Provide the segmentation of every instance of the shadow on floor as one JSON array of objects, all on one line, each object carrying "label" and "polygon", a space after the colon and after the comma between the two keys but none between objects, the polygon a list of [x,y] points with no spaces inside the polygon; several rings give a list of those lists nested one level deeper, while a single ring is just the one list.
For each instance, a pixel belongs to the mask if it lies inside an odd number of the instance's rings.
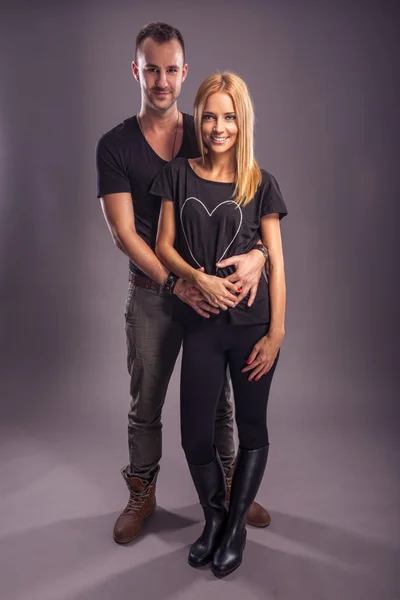
[{"label": "shadow on floor", "polygon": [[[204,584],[206,589],[222,598],[236,598],[230,582],[234,582],[235,588],[244,597],[247,590],[260,599],[278,598],[284,600],[395,600],[400,598],[400,580],[398,574],[399,554],[398,550],[334,527],[275,511],[272,529],[254,533],[258,541],[251,540],[253,530],[249,528],[249,538],[242,567],[225,581],[216,580],[209,570],[194,570],[187,565],[188,547],[201,530],[201,517],[198,505],[192,505],[173,513],[159,508],[146,525],[142,539],[126,547],[116,546],[111,537],[113,523],[118,513],[58,522],[20,534],[0,538],[0,553],[3,559],[4,572],[1,576],[4,596],[9,600],[32,597],[30,590],[36,590],[34,598],[42,586],[48,587],[59,580],[72,582],[71,595],[65,586],[61,597],[70,600],[121,600],[144,597],[148,600],[167,600],[190,595],[189,588]],[[309,553],[298,550],[284,551],[271,548],[273,537],[267,535],[269,531],[303,545]],[[166,546],[165,553],[160,556],[160,545],[155,556],[149,543],[149,535],[161,539]],[[310,549],[321,555],[309,557]]]}]

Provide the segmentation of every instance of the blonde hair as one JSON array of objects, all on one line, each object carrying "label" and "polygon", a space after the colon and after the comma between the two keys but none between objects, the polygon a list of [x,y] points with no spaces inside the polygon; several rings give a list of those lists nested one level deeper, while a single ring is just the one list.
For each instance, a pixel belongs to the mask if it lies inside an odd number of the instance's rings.
[{"label": "blonde hair", "polygon": [[236,147],[236,170],[234,194],[236,202],[241,206],[247,205],[253,198],[262,180],[262,175],[259,167],[254,157],[254,113],[253,104],[246,83],[237,75],[231,72],[225,72],[213,75],[205,79],[200,86],[194,102],[194,122],[198,144],[203,162],[205,158],[206,150],[202,135],[202,120],[205,106],[209,97],[214,93],[223,92],[231,96],[235,109],[238,132]]}]

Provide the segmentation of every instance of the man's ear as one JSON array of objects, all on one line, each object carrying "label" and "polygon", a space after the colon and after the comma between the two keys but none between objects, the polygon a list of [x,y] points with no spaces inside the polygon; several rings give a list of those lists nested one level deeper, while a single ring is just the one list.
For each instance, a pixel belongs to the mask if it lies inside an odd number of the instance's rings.
[{"label": "man's ear", "polygon": [[188,65],[186,64],[184,64],[182,71],[182,82],[184,82],[187,76],[188,72]]},{"label": "man's ear", "polygon": [[139,74],[139,68],[136,62],[134,61],[132,61],[131,66],[134,78],[139,82],[140,79]]}]

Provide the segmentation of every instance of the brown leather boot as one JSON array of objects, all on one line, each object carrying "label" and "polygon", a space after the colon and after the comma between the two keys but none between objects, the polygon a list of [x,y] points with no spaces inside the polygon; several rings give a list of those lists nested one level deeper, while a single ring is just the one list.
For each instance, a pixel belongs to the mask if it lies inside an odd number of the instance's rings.
[{"label": "brown leather boot", "polygon": [[[247,523],[252,526],[261,528],[269,526],[271,522],[271,517],[268,511],[258,503],[254,501],[251,505],[248,514]],[[229,505],[232,482],[233,469],[232,467],[226,475],[226,499],[227,505]]]},{"label": "brown leather boot", "polygon": [[113,536],[115,541],[120,544],[125,544],[131,542],[140,535],[144,521],[153,513],[156,507],[156,500],[155,493],[158,470],[149,484],[137,477],[128,477],[125,473],[123,468],[121,471],[130,492],[130,497],[127,505],[123,511],[118,517],[114,526]]}]

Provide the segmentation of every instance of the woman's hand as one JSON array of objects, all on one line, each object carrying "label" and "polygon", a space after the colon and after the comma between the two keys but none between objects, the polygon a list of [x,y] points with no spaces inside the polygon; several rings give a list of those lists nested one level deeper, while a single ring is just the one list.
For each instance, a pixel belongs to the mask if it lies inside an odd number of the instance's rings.
[{"label": "woman's hand", "polygon": [[258,341],[255,345],[247,361],[247,366],[242,369],[242,374],[251,370],[248,380],[251,381],[254,379],[257,381],[270,370],[277,356],[279,349],[284,337],[284,333],[272,333],[270,332]]},{"label": "woman's hand", "polygon": [[200,291],[205,300],[212,306],[226,310],[230,307],[236,306],[237,302],[237,297],[235,294],[238,290],[236,285],[225,279],[214,276],[208,275],[198,269],[194,278],[196,286]]},{"label": "woman's hand", "polygon": [[254,302],[258,288],[259,283],[264,267],[266,263],[265,258],[259,250],[251,250],[248,254],[236,255],[217,263],[217,268],[224,268],[228,266],[234,266],[236,270],[233,274],[226,277],[228,281],[235,283],[240,292],[238,299],[238,303],[249,294],[247,305],[250,308]]}]

